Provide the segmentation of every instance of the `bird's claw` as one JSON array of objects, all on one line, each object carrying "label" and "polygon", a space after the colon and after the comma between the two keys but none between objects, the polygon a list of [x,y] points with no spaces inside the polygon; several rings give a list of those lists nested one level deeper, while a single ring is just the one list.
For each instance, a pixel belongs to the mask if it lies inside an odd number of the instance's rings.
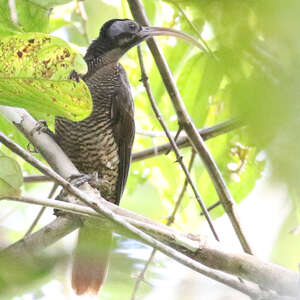
[{"label": "bird's claw", "polygon": [[69,79],[74,80],[77,82],[81,81],[80,80],[80,75],[74,70],[70,73],[69,78]]},{"label": "bird's claw", "polygon": [[53,211],[53,215],[55,215],[57,217],[65,216],[66,214],[67,213],[59,209],[54,209]]},{"label": "bird's claw", "polygon": [[94,188],[99,189],[101,185],[101,182],[99,178],[98,177],[98,172],[94,172],[90,174],[85,174],[83,173],[71,175],[68,179],[69,182],[77,187],[78,187],[87,182]]},{"label": "bird's claw", "polygon": [[30,133],[32,137],[34,133],[39,133],[37,134],[44,133],[50,134],[47,132],[51,132],[52,133],[50,129],[49,129],[46,121],[44,120],[39,120],[35,126],[31,131]]},{"label": "bird's claw", "polygon": [[78,173],[80,174],[75,174],[70,176],[68,179],[69,182],[76,187],[80,187],[83,184],[90,181],[92,179],[92,175],[90,174]]}]

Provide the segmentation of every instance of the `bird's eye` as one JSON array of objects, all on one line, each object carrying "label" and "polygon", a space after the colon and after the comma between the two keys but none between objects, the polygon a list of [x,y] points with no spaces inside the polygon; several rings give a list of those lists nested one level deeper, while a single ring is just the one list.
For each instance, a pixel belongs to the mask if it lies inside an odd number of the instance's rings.
[{"label": "bird's eye", "polygon": [[135,23],[131,23],[130,22],[129,27],[132,31],[136,30],[136,24]]}]

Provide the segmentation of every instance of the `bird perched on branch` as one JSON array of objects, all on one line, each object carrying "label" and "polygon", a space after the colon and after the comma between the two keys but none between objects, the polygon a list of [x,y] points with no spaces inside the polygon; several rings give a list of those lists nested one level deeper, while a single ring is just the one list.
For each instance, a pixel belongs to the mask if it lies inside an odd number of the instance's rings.
[{"label": "bird perched on branch", "polygon": [[[194,43],[198,43],[182,33],[167,28],[151,27],[144,27],[131,20],[125,19],[114,19],[105,23],[100,31],[99,37],[90,44],[84,57],[88,67],[88,72],[84,75],[79,75],[73,71],[70,77],[77,79],[82,78],[89,88],[93,103],[93,110],[89,117],[79,122],[75,122],[58,116],[55,122],[55,129],[57,140],[62,148],[81,173],[88,174],[98,173],[97,188],[105,199],[115,204],[119,204],[126,182],[131,159],[132,147],[135,133],[134,114],[134,107],[129,83],[124,68],[119,64],[119,60],[129,49],[150,37],[157,35],[174,35],[188,40]],[[72,287],[78,295],[87,292],[97,293],[105,278],[108,261],[110,246],[112,242],[112,233],[108,230],[99,230],[86,225],[80,229],[77,245],[74,256],[72,275]]]}]

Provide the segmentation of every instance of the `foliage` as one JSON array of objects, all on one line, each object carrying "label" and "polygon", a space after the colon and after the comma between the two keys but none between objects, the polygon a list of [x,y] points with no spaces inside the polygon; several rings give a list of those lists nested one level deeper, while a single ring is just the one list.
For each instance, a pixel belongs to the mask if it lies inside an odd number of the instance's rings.
[{"label": "foliage", "polygon": [[18,163],[12,158],[7,156],[2,152],[0,150],[0,163],[1,167],[0,172],[0,197],[11,195],[9,196],[21,194],[20,193],[20,188],[23,183],[23,180],[22,171]]},{"label": "foliage", "polygon": [[[283,5],[280,0],[254,1],[224,1],[175,0],[161,1],[143,0],[147,15],[155,26],[174,27],[195,36],[202,34],[216,58],[209,57],[185,42],[169,38],[159,38],[160,44],[176,80],[177,85],[195,125],[199,128],[216,124],[229,118],[238,117],[248,126],[210,140],[207,144],[236,202],[241,202],[254,188],[266,165],[257,155],[262,151],[266,152],[271,163],[272,174],[287,184],[293,194],[297,194],[299,188],[297,175],[300,168],[297,158],[300,152],[298,106],[299,40],[297,36],[299,3],[295,0]],[[110,18],[131,18],[126,1],[102,1],[86,0],[84,4],[88,17],[87,21],[83,20],[78,7],[78,1],[58,0],[16,0],[18,23],[12,21],[7,0],[0,1],[0,104],[23,107],[33,113],[36,118],[46,119],[51,126],[55,114],[78,120],[84,118],[90,113],[91,105],[89,92],[84,83],[67,80],[70,72],[75,69],[84,74],[83,58],[61,37],[78,46],[87,46],[89,41],[97,36],[101,25]],[[175,160],[175,156],[171,153],[132,164],[126,192],[120,205],[164,222],[170,214],[181,190],[184,176]],[[154,116],[141,83],[136,50],[132,49],[122,60],[132,85],[136,109],[136,121],[138,128],[148,131],[162,131],[159,123]],[[143,52],[152,90],[169,128],[174,131],[178,130],[177,118],[149,51],[144,48]],[[176,217],[175,225],[186,230],[198,230],[203,220],[200,216],[200,210],[189,188]],[[200,159],[196,158],[192,173],[205,204],[209,206],[219,200],[209,177]],[[136,135],[134,150],[139,151],[167,141],[164,137],[152,138]],[[25,140],[5,119],[0,118],[0,130],[8,134],[24,148],[27,144]],[[184,162],[189,163],[190,149],[182,151]],[[212,212],[213,217],[219,217],[225,212],[219,207]],[[31,168],[20,162],[23,169],[33,172]],[[5,157],[17,170],[15,162]],[[16,188],[20,187],[20,179]]]}]

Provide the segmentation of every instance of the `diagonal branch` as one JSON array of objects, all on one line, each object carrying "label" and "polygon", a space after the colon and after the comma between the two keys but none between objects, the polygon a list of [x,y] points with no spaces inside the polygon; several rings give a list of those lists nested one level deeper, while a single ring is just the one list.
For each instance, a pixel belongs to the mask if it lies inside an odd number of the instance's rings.
[{"label": "diagonal branch", "polygon": [[[251,249],[243,232],[238,218],[234,201],[227,187],[220,171],[216,165],[203,140],[199,134],[187,111],[180,94],[176,86],[175,82],[164,56],[154,39],[150,38],[147,42],[160,73],[177,115],[180,126],[182,126],[194,147],[202,159],[205,165],[214,185],[221,202],[231,222],[234,229],[245,252],[252,253]],[[142,2],[139,0],[128,0],[128,1],[132,14],[139,24],[149,26],[151,25],[146,15]]]},{"label": "diagonal branch", "polygon": [[182,157],[177,146],[175,141],[170,133],[162,116],[159,110],[153,95],[149,84],[147,75],[145,69],[142,55],[140,46],[138,46],[138,55],[140,64],[142,80],[152,107],[156,117],[160,123],[168,138],[176,155],[177,160],[181,167],[186,177],[186,178],[194,193],[195,197],[199,204],[206,219],[213,234],[215,239],[219,241],[219,238],[216,232],[211,219],[205,206],[201,198],[197,188],[192,178],[190,173],[187,168],[183,162]]},{"label": "diagonal branch", "polygon": [[[242,123],[237,120],[231,119],[226,121],[225,121],[207,128],[200,129],[199,132],[203,138],[205,140],[216,137],[220,135],[224,134],[241,127]],[[142,160],[166,153],[168,151],[172,150],[172,146],[169,142],[158,146],[149,148],[138,152],[133,153],[132,158],[132,162],[134,162]],[[24,176],[24,183],[38,182],[51,181],[50,177],[46,177],[43,175],[34,175],[30,176]],[[177,139],[175,144],[180,148],[191,146],[187,136],[183,136]]]},{"label": "diagonal branch", "polygon": [[[0,141],[5,145],[36,167],[43,173],[53,178],[55,182],[63,186],[70,194],[75,196],[90,207],[79,206],[83,209],[90,209],[95,215],[99,213],[103,215],[109,220],[122,228],[136,238],[146,243],[179,262],[209,277],[224,283],[250,295],[256,295],[261,292],[259,291],[246,288],[231,278],[227,278],[208,269],[203,268],[203,266],[197,262],[183,254],[159,241],[137,228],[137,224],[132,225],[122,217],[116,214],[111,208],[111,204],[104,200],[97,194],[93,193],[93,190],[89,190],[89,185],[85,183],[82,187],[86,189],[86,192],[90,192],[89,195],[76,188],[55,172],[49,168],[45,166],[35,158],[9,139],[2,133],[0,133]],[[79,226],[79,218],[74,217],[70,218],[66,216],[64,217],[59,217],[49,225],[17,242],[3,251],[0,256],[5,259],[5,255],[31,255],[49,245],[75,229]],[[25,135],[29,137],[31,142],[36,146],[41,148],[40,151],[44,153],[59,171],[63,162],[59,163],[55,158],[64,156],[64,153],[51,153],[52,147],[49,146],[55,146],[58,151],[62,151],[56,144],[48,134],[35,132],[36,124],[34,120],[27,112],[23,110],[1,107],[1,111],[11,120],[13,120],[16,126],[23,131]],[[73,175],[67,172],[71,170],[78,172],[66,156],[68,166],[63,170],[64,176]],[[75,205],[71,203],[58,201],[58,206]],[[47,147],[39,140],[39,138],[48,140]],[[37,139],[37,146],[33,141]],[[42,205],[47,205],[43,202]]]},{"label": "diagonal branch", "polygon": [[[125,220],[130,224],[135,226],[155,238],[158,244],[167,244],[168,251],[162,252],[198,272],[207,276],[213,278],[237,289],[257,299],[276,299],[276,294],[267,292],[242,284],[237,280],[229,277],[222,273],[210,270],[199,264],[199,262],[210,268],[216,269],[227,273],[232,274],[261,285],[265,288],[272,289],[283,295],[296,296],[298,291],[298,273],[271,263],[263,261],[251,255],[244,253],[234,253],[224,250],[226,247],[213,239],[206,236],[196,235],[188,233],[184,233],[157,222],[124,209],[106,201],[103,201],[102,206],[112,211],[114,215]],[[9,200],[14,200],[34,204],[47,206],[56,208],[100,222],[98,226],[102,226],[106,219],[103,213],[98,213],[94,209],[84,206],[67,202],[44,198],[43,199],[30,197],[8,197]],[[19,255],[24,255],[24,247],[28,250],[31,255],[37,251],[32,242],[33,238],[38,232],[25,238],[22,243],[18,243],[5,249],[0,255],[0,259],[4,253],[19,253]],[[108,223],[114,231],[124,234],[124,229],[115,223]],[[40,242],[49,243],[48,232],[44,230],[44,239]],[[55,233],[51,230],[50,235]],[[146,243],[153,246],[153,243]],[[31,239],[31,243],[26,242]]]},{"label": "diagonal branch", "polygon": [[[89,196],[72,186],[55,173],[55,180],[60,184],[64,186],[79,198],[83,198],[87,203],[101,203],[100,213],[113,222],[118,228],[122,228],[122,233],[128,230],[132,235],[192,269],[198,272],[243,292],[250,296],[262,299],[275,299],[275,297],[263,296],[261,291],[255,288],[246,287],[234,279],[225,276],[221,274],[203,267],[200,263],[194,260],[200,260],[211,267],[216,267],[215,263],[218,259],[223,271],[230,266],[234,266],[241,277],[248,277],[251,273],[254,281],[258,279],[261,281],[264,276],[267,276],[266,284],[274,286],[274,289],[288,293],[294,293],[295,283],[298,279],[297,274],[279,267],[274,267],[274,265],[259,261],[257,264],[252,264],[258,260],[253,257],[239,254],[238,256],[229,255],[221,251],[223,258],[208,256],[205,250],[208,244],[207,241],[202,242],[198,239],[191,235],[186,236],[179,232],[176,236],[172,230],[170,234],[167,234],[171,229],[163,225],[154,226],[154,221],[150,221],[143,225],[143,221],[148,219],[136,215],[99,198],[99,196],[94,194]],[[66,216],[64,218],[60,217],[47,226],[11,246],[2,252],[1,256],[5,254],[20,255],[32,255],[46,247],[80,226],[79,218]],[[40,205],[56,207],[71,212],[80,212],[84,214],[99,217],[99,212],[92,208],[65,202],[48,199],[45,201],[34,201]],[[144,227],[148,227],[148,232],[154,235],[157,230],[157,226],[162,227],[167,236],[163,236],[161,230],[159,234],[165,243],[174,243],[173,248],[149,236],[140,230]],[[21,148],[13,145],[13,149],[29,156],[28,160],[35,161],[33,157]],[[44,167],[38,160],[39,165],[39,169],[51,176],[53,171]],[[12,142],[0,133],[0,139],[8,145]],[[214,247],[210,254],[217,253]],[[130,224],[129,222],[130,216],[134,216]],[[135,226],[140,227],[139,231]],[[251,264],[247,267],[248,262]],[[241,257],[239,261],[237,257]],[[24,200],[24,198],[18,200]]]},{"label": "diagonal branch", "polygon": [[[228,120],[219,124],[206,128],[198,130],[199,133],[205,141],[206,140],[224,134],[238,128],[242,126],[241,122],[237,120]],[[134,162],[149,158],[157,155],[164,154],[172,149],[171,143],[168,143],[161,145],[143,150],[143,151],[133,153],[132,161]],[[187,136],[184,136],[177,138],[176,143],[179,148],[187,147],[191,145]]]}]

